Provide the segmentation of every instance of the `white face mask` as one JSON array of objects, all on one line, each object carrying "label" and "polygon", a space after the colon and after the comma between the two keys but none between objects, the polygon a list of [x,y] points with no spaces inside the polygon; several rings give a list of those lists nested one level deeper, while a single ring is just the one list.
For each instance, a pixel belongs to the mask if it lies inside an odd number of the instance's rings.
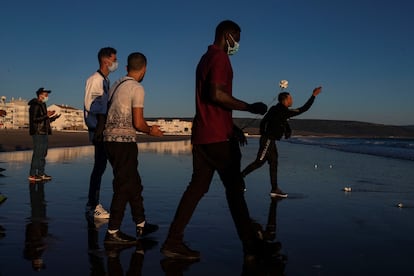
[{"label": "white face mask", "polygon": [[44,97],[42,100],[43,103],[46,103],[48,101],[48,97]]},{"label": "white face mask", "polygon": [[229,42],[230,41],[226,40],[228,48],[227,47],[227,51],[228,55],[234,55],[239,49],[239,43],[235,41],[233,37],[229,34],[229,35],[233,41],[235,46],[231,47]]},{"label": "white face mask", "polygon": [[113,72],[117,70],[118,66],[118,62],[116,61],[114,61],[109,67],[108,65],[108,70],[111,72]]}]

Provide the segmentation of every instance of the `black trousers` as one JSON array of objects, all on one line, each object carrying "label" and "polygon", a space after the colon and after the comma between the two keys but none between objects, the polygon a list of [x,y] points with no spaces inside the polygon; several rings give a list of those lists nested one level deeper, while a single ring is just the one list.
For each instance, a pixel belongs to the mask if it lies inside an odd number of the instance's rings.
[{"label": "black trousers", "polygon": [[92,172],[90,176],[90,182],[88,196],[88,201],[87,205],[92,207],[96,207],[99,203],[100,194],[101,180],[104,173],[106,169],[108,159],[107,158],[106,150],[105,150],[103,142],[94,142],[94,166]]},{"label": "black trousers", "polygon": [[182,242],[185,228],[189,222],[196,207],[201,198],[208,192],[214,173],[217,171],[225,188],[226,197],[230,211],[240,239],[246,241],[253,239],[253,233],[249,211],[244,196],[244,181],[240,173],[240,168],[241,152],[237,141],[232,142],[228,141],[218,143],[197,145],[193,145],[192,154],[193,152],[193,172],[191,181],[183,194],[179,204],[173,221],[170,226],[167,242]]},{"label": "black trousers", "polygon": [[260,144],[256,159],[251,163],[242,171],[242,175],[245,176],[260,167],[267,161],[269,165],[269,170],[272,190],[278,188],[277,178],[278,158],[278,153],[275,140],[274,139],[270,139],[265,136],[260,136]]},{"label": "black trousers", "polygon": [[111,215],[109,220],[108,229],[111,230],[115,230],[120,229],[127,203],[129,203],[133,221],[137,224],[143,222],[145,219],[142,192],[143,188],[138,170],[138,148],[135,142],[128,143],[116,142],[105,142],[105,148],[107,152],[108,159],[113,169],[113,195],[110,210]]}]

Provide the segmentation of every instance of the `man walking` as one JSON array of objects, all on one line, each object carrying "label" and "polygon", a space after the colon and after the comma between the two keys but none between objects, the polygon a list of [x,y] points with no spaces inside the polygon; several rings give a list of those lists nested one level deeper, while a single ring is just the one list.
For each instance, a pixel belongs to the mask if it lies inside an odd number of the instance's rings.
[{"label": "man walking", "polygon": [[105,145],[108,155],[108,159],[113,169],[113,195],[111,205],[111,215],[109,221],[108,230],[105,237],[105,244],[134,244],[137,239],[121,232],[120,228],[124,215],[126,205],[129,204],[131,208],[132,218],[136,226],[136,237],[139,238],[158,230],[158,226],[147,222],[145,216],[142,193],[143,188],[138,170],[138,151],[136,137],[136,131],[143,132],[153,136],[161,136],[164,134],[157,125],[149,126],[143,116],[144,104],[144,89],[141,83],[145,75],[147,62],[146,57],[140,53],[133,53],[128,56],[127,76],[121,78],[111,87],[107,120],[104,132],[104,139]]},{"label": "man walking", "polygon": [[262,103],[248,104],[232,96],[232,88],[233,72],[229,57],[237,52],[239,45],[241,28],[234,22],[227,20],[220,23],[216,28],[215,39],[213,44],[209,46],[207,51],[201,58],[196,70],[196,112],[193,122],[191,141],[193,145],[193,171],[192,178],[183,195],[176,211],[175,217],[170,226],[168,236],[160,251],[167,257],[187,259],[200,259],[200,253],[187,247],[183,241],[185,227],[189,222],[198,203],[208,190],[214,174],[217,171],[225,188],[227,202],[239,237],[242,242],[245,254],[254,254],[259,243],[255,234],[243,192],[244,182],[240,172],[240,166],[241,154],[238,142],[245,142],[243,132],[233,125],[232,110],[247,111],[256,114],[264,114],[268,107]]},{"label": "man walking", "polygon": [[88,196],[88,201],[86,205],[86,213],[88,217],[108,219],[110,215],[99,202],[100,194],[101,180],[106,168],[107,163],[107,159],[102,138],[103,138],[103,132],[107,110],[108,94],[110,83],[108,75],[116,70],[118,66],[117,57],[117,52],[114,48],[108,47],[104,47],[98,53],[99,69],[87,79],[85,88],[84,105],[84,119],[88,128],[89,138],[94,146],[94,166],[90,178]]}]

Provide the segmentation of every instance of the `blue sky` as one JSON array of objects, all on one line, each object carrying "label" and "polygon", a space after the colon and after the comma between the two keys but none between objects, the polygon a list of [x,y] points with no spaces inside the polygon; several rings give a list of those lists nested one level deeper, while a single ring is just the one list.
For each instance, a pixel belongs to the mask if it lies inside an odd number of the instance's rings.
[{"label": "blue sky", "polygon": [[[199,59],[213,41],[215,27],[223,19],[235,20],[242,28],[239,53],[231,57],[234,73],[234,96],[248,102],[262,101],[270,105],[280,90],[277,83],[284,78],[290,82],[288,90],[294,97],[294,107],[301,106],[310,95],[313,88],[320,85],[324,87],[310,111],[297,118],[352,120],[384,124],[405,125],[414,124],[414,27],[414,2],[409,0],[292,0],[234,1],[220,0],[198,1],[190,0],[172,1],[105,1],[58,1],[54,0],[22,1],[17,0],[2,3],[0,21],[0,50],[3,55],[0,64],[0,96],[30,99],[35,96],[35,91],[42,86],[52,90],[49,103],[65,104],[82,109],[85,79],[98,68],[96,54],[101,47],[112,46],[118,50],[119,69],[109,76],[112,82],[126,74],[125,68],[127,55],[135,51],[143,52],[148,58],[148,69],[143,84],[146,90],[145,107],[144,112],[146,117],[192,117],[194,113],[194,82],[195,68]],[[234,117],[251,117],[249,113],[235,112]]]}]

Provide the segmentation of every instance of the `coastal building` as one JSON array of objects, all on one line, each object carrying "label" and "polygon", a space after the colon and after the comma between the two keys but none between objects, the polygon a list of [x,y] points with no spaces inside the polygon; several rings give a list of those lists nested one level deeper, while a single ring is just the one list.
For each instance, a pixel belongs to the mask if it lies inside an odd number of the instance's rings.
[{"label": "coastal building", "polygon": [[182,121],[178,119],[167,120],[163,119],[159,119],[155,121],[148,121],[148,125],[159,125],[161,130],[164,131],[164,135],[191,135],[191,132],[192,122],[186,121]]},{"label": "coastal building", "polygon": [[[2,95],[0,103],[0,109],[5,110],[8,114],[4,117],[0,117],[0,129],[14,129],[29,128],[29,110],[28,101],[20,98],[17,99],[13,98],[8,102],[6,101],[6,97]],[[66,130],[77,131],[85,131],[87,128],[84,122],[83,114],[83,110],[78,109],[64,104],[53,104],[47,107],[50,111],[54,110],[56,113],[62,115],[51,124],[52,129],[60,131]],[[164,132],[165,135],[191,135],[192,121],[182,121],[178,119],[167,120],[163,119],[159,119],[157,120],[149,120],[147,121],[149,125],[159,125]]]},{"label": "coastal building", "polygon": [[52,129],[61,130],[87,130],[87,126],[84,122],[83,111],[67,105],[61,104],[62,105],[53,104],[48,107],[48,110],[53,111],[57,114],[62,115],[51,124]]},{"label": "coastal building", "polygon": [[28,101],[21,98],[16,99],[12,97],[10,101],[6,103],[6,97],[2,95],[0,102],[0,108],[6,111],[7,115],[4,117],[0,117],[0,129],[6,129],[4,128],[13,129],[24,128],[28,128],[29,124],[29,110]]},{"label": "coastal building", "polygon": [[[0,109],[5,110],[7,113],[5,117],[0,117],[0,129],[14,129],[29,128],[29,108],[28,101],[24,99],[20,98],[16,99],[12,97],[9,102],[6,101],[6,97],[2,96],[0,99]],[[83,111],[66,105],[58,105],[54,104],[49,106],[48,105],[48,110],[55,110],[56,114],[61,114],[61,117],[59,118],[51,124],[52,129],[61,130],[85,130],[87,129],[83,119]]]}]

